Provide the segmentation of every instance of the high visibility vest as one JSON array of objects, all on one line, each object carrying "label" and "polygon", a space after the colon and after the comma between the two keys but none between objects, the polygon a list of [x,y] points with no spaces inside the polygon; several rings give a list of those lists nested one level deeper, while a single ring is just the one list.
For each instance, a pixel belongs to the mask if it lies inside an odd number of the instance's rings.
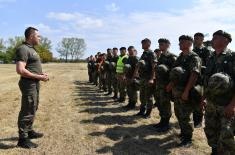
[{"label": "high visibility vest", "polygon": [[128,55],[125,55],[121,57],[120,55],[117,62],[116,71],[116,72],[120,74],[123,73],[124,73],[124,65],[123,60],[124,58],[128,58]]}]

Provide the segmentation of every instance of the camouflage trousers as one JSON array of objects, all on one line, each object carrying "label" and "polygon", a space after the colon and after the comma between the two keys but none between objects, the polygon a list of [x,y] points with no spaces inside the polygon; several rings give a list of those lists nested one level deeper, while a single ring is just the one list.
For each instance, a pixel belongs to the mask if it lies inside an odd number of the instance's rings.
[{"label": "camouflage trousers", "polygon": [[32,131],[33,130],[32,128],[34,121],[36,112],[38,108],[39,98],[39,93],[40,85],[39,81],[37,81],[29,79],[21,78],[21,79],[19,82],[19,86],[22,94],[21,103],[21,107],[18,118],[18,124],[19,134],[19,138],[27,138],[28,136],[28,132]]},{"label": "camouflage trousers", "polygon": [[132,79],[128,79],[127,82],[127,91],[129,102],[128,100],[128,105],[133,106],[135,106],[137,102],[137,89],[135,85],[131,80]]},{"label": "camouflage trousers", "polygon": [[125,100],[126,96],[126,81],[124,77],[124,74],[117,74],[117,82],[118,86],[119,98]]},{"label": "camouflage trousers", "polygon": [[99,72],[99,89],[103,89],[105,92],[107,90],[106,79],[106,73],[104,72]]},{"label": "camouflage trousers", "polygon": [[89,82],[93,82],[92,71],[93,70],[88,69]]},{"label": "camouflage trousers", "polygon": [[172,115],[171,106],[171,93],[166,92],[165,88],[164,87],[162,88],[157,88],[156,91],[157,101],[158,99],[157,104],[159,105],[157,105],[159,112],[159,116],[160,114],[161,119],[169,120]]},{"label": "camouflage trousers", "polygon": [[207,101],[207,103],[205,111],[205,126],[204,130],[206,135],[209,146],[213,147],[217,147],[219,153],[223,154],[224,155],[234,155],[235,153],[235,143],[234,134],[233,132],[235,128],[234,127],[234,117],[232,118],[226,118],[224,115],[224,107],[215,105],[216,104],[211,101]]},{"label": "camouflage trousers", "polygon": [[106,72],[106,82],[109,94],[110,93],[112,93],[112,77],[111,72]]},{"label": "camouflage trousers", "polygon": [[94,84],[97,85],[98,85],[98,79],[99,75],[98,77],[98,72],[96,71],[95,70],[92,74]]},{"label": "camouflage trousers", "polygon": [[182,93],[184,88],[179,89],[181,90],[175,89],[173,88],[172,92],[174,99],[174,108],[175,114],[177,118],[181,131],[182,136],[185,138],[192,138],[193,130],[193,126],[191,118],[190,118],[194,110],[194,104],[190,98],[189,99],[188,101],[183,101],[181,98]]},{"label": "camouflage trousers", "polygon": [[153,106],[153,99],[154,89],[154,85],[150,85],[148,82],[150,81],[143,79],[141,79],[140,82],[140,101],[141,103],[140,108],[143,109],[152,110]]},{"label": "camouflage trousers", "polygon": [[113,90],[115,96],[117,96],[118,92],[118,87],[116,74],[117,73],[113,72],[111,74],[111,83]]}]

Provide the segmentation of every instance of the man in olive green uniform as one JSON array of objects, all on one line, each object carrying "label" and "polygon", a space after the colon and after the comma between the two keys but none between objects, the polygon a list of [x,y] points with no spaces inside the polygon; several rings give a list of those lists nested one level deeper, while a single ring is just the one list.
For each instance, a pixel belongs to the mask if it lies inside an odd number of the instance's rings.
[{"label": "man in olive green uniform", "polygon": [[[205,111],[205,131],[209,146],[212,148],[212,155],[231,155],[235,154],[235,143],[233,131],[234,131],[234,125],[233,127],[235,112],[235,91],[234,87],[235,73],[235,53],[227,48],[228,44],[233,40],[230,34],[221,30],[217,30],[213,35],[212,46],[215,51],[213,52],[208,60],[205,73],[205,96],[207,101]],[[222,78],[216,77],[220,73]]]},{"label": "man in olive green uniform", "polygon": [[118,50],[115,46],[113,49],[113,56],[111,60],[110,66],[111,74],[111,84],[113,89],[114,95],[112,98],[115,100],[116,98],[117,100],[118,95],[117,97],[118,93],[118,86],[117,82],[116,69],[116,65],[119,57],[118,54]]},{"label": "man in olive green uniform", "polygon": [[109,92],[105,95],[111,95],[112,93],[112,86],[111,79],[112,81],[111,77],[112,79],[111,75],[111,71],[110,64],[113,56],[112,55],[112,51],[109,47],[107,50],[107,56],[105,62],[105,69],[106,79],[105,79],[108,91]]},{"label": "man in olive green uniform", "polygon": [[129,56],[125,64],[125,75],[127,83],[127,87],[128,103],[125,107],[128,110],[134,109],[136,105],[137,101],[137,95],[138,87],[134,80],[133,80],[134,78],[133,77],[136,66],[138,62],[138,58],[137,58],[134,46],[129,46],[128,49]]},{"label": "man in olive green uniform", "polygon": [[[153,94],[154,98],[154,103],[153,107],[157,107],[159,103],[158,102],[158,94],[159,94],[156,89],[156,87],[154,87],[154,96]],[[155,67],[156,69],[158,58],[159,58],[161,54],[161,50],[159,49],[155,49],[154,52],[156,57],[155,62]],[[156,78],[154,81],[154,85],[156,85]]]},{"label": "man in olive green uniform", "polygon": [[176,57],[175,55],[169,52],[170,42],[168,39],[162,38],[158,40],[159,46],[160,51],[161,49],[161,54],[159,58],[158,59],[156,70],[156,91],[158,98],[158,107],[157,105],[160,115],[161,119],[159,123],[153,126],[158,129],[156,130],[159,132],[164,132],[170,129],[169,122],[170,118],[172,114],[171,109],[171,92],[167,92],[166,89],[167,84],[170,82],[169,79],[169,73],[175,63]]},{"label": "man in olive green uniform", "polygon": [[138,112],[137,116],[141,116],[147,119],[148,118],[150,118],[151,113],[153,106],[153,99],[154,85],[155,71],[154,73],[155,57],[155,53],[150,50],[151,42],[150,40],[146,38],[147,39],[142,40],[142,49],[144,50],[138,63],[138,65],[134,73],[134,77],[137,77],[137,73],[139,72],[140,84],[140,102],[141,102],[139,114]]},{"label": "man in olive green uniform", "polygon": [[175,114],[179,123],[180,128],[181,132],[181,142],[178,146],[188,147],[192,145],[192,139],[193,127],[190,118],[191,115],[194,110],[194,104],[198,104],[196,98],[191,95],[191,93],[194,89],[195,86],[196,88],[196,83],[201,71],[201,61],[198,55],[192,51],[191,52],[191,48],[193,43],[193,38],[189,36],[185,35],[183,35],[179,37],[179,44],[181,52],[174,65],[175,68],[171,69],[171,73],[178,67],[182,68],[183,72],[184,72],[182,76],[184,77],[184,79],[180,79],[180,81],[172,81],[168,84],[167,89],[167,93],[168,91],[169,93],[171,89],[174,99],[174,104]]},{"label": "man in olive green uniform", "polygon": [[30,139],[35,138],[39,138],[43,136],[43,134],[35,132],[32,128],[36,112],[38,108],[39,100],[39,90],[40,86],[39,81],[48,81],[49,79],[48,75],[43,73],[39,56],[34,48],[34,46],[39,44],[40,38],[38,30],[32,27],[30,27],[25,30],[25,37],[26,41],[22,45],[17,48],[16,55],[16,69],[17,73],[21,76],[19,83],[19,87],[21,91],[22,95],[21,105],[21,109],[19,113],[18,121],[19,135],[19,140],[17,146],[25,148],[36,148],[38,145],[30,141]]},{"label": "man in olive green uniform", "polygon": [[119,56],[116,67],[117,79],[118,85],[119,99],[116,101],[120,102],[124,102],[126,97],[126,81],[124,71],[124,65],[128,57],[128,55],[126,53],[126,49],[125,47],[121,47],[120,50],[121,55]]},{"label": "man in olive green uniform", "polygon": [[[204,34],[199,32],[194,34],[194,47],[193,51],[201,58],[202,66],[202,73],[200,81],[199,81],[201,86],[202,85],[203,77],[204,77],[203,72],[207,61],[211,53],[211,51],[203,45],[204,38]],[[197,128],[201,127],[202,126],[203,112],[200,106],[196,106],[194,111],[193,114],[194,127]],[[199,103],[198,105],[200,105]]]},{"label": "man in olive green uniform", "polygon": [[93,81],[92,75],[93,65],[92,67],[93,63],[93,56],[91,55],[88,59],[88,65],[87,63],[88,71],[89,83],[92,83]]},{"label": "man in olive green uniform", "polygon": [[99,57],[100,53],[99,51],[95,56],[95,60],[94,64],[93,68],[94,66],[93,70],[94,68],[93,77],[94,81],[93,79],[95,85],[98,86],[99,70],[98,72]]}]

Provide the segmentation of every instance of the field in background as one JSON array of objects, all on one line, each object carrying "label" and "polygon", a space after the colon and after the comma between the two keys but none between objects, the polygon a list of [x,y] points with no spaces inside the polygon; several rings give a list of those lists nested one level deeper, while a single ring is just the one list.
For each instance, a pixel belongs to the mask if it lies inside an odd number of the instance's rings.
[{"label": "field in background", "polygon": [[86,64],[43,64],[44,71],[50,75],[50,82],[42,83],[41,90],[40,104],[35,123],[35,129],[44,133],[45,137],[33,141],[40,145],[37,149],[28,150],[16,148],[17,138],[17,119],[20,106],[20,92],[18,88],[18,77],[15,72],[15,65],[0,65],[0,144],[0,154],[5,155],[18,154],[27,155],[25,154],[66,155],[86,155],[103,154],[126,155],[144,155],[150,154],[154,155],[169,154],[188,154],[192,155],[209,154],[210,150],[207,144],[203,129],[195,129],[194,134],[194,144],[192,148],[183,149],[175,147],[179,140],[177,136],[179,132],[175,116],[171,117],[171,123],[174,128],[169,132],[165,134],[157,134],[151,126],[159,121],[158,110],[154,109],[151,120],[139,119],[133,116],[138,111],[125,112],[122,107],[126,104],[114,103],[109,96],[104,96],[104,92],[98,92],[97,88],[87,83],[87,75]]}]

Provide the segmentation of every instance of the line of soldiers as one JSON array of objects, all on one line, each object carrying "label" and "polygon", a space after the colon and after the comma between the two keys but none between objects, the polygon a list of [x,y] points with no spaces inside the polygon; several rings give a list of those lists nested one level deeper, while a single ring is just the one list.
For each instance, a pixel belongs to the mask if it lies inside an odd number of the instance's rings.
[{"label": "line of soldiers", "polygon": [[[205,121],[205,126],[204,130],[213,155],[220,154],[226,155],[235,154],[234,128],[235,102],[234,80],[235,76],[235,53],[226,47],[232,40],[231,34],[218,29],[213,35],[211,42],[213,50],[204,45],[204,37],[203,33],[196,33],[193,38],[187,35],[183,35],[179,37],[179,47],[181,51],[178,57],[169,51],[170,43],[168,39],[162,38],[158,40],[159,48],[154,51],[150,50],[151,42],[148,38],[141,41],[143,52],[140,58],[137,57],[137,52],[132,45],[126,51],[125,47],[120,48],[120,55],[118,56],[118,48],[107,49],[107,53],[97,53],[96,57],[90,56],[88,66],[89,81],[99,86],[99,90],[107,91],[107,95],[114,93],[113,99],[118,102],[124,102],[126,98],[126,91],[128,96],[128,103],[124,108],[128,110],[135,109],[137,101],[137,91],[139,91],[139,97],[141,102],[139,112],[135,115],[145,118],[149,118],[154,107],[158,108],[160,117],[160,121],[154,125],[157,132],[167,132],[171,127],[169,122],[172,115],[172,101],[174,104],[174,111],[180,127],[180,147],[190,147],[192,144],[192,137],[194,128],[201,128],[204,115]],[[191,120],[191,114],[193,117],[193,124]]]}]

